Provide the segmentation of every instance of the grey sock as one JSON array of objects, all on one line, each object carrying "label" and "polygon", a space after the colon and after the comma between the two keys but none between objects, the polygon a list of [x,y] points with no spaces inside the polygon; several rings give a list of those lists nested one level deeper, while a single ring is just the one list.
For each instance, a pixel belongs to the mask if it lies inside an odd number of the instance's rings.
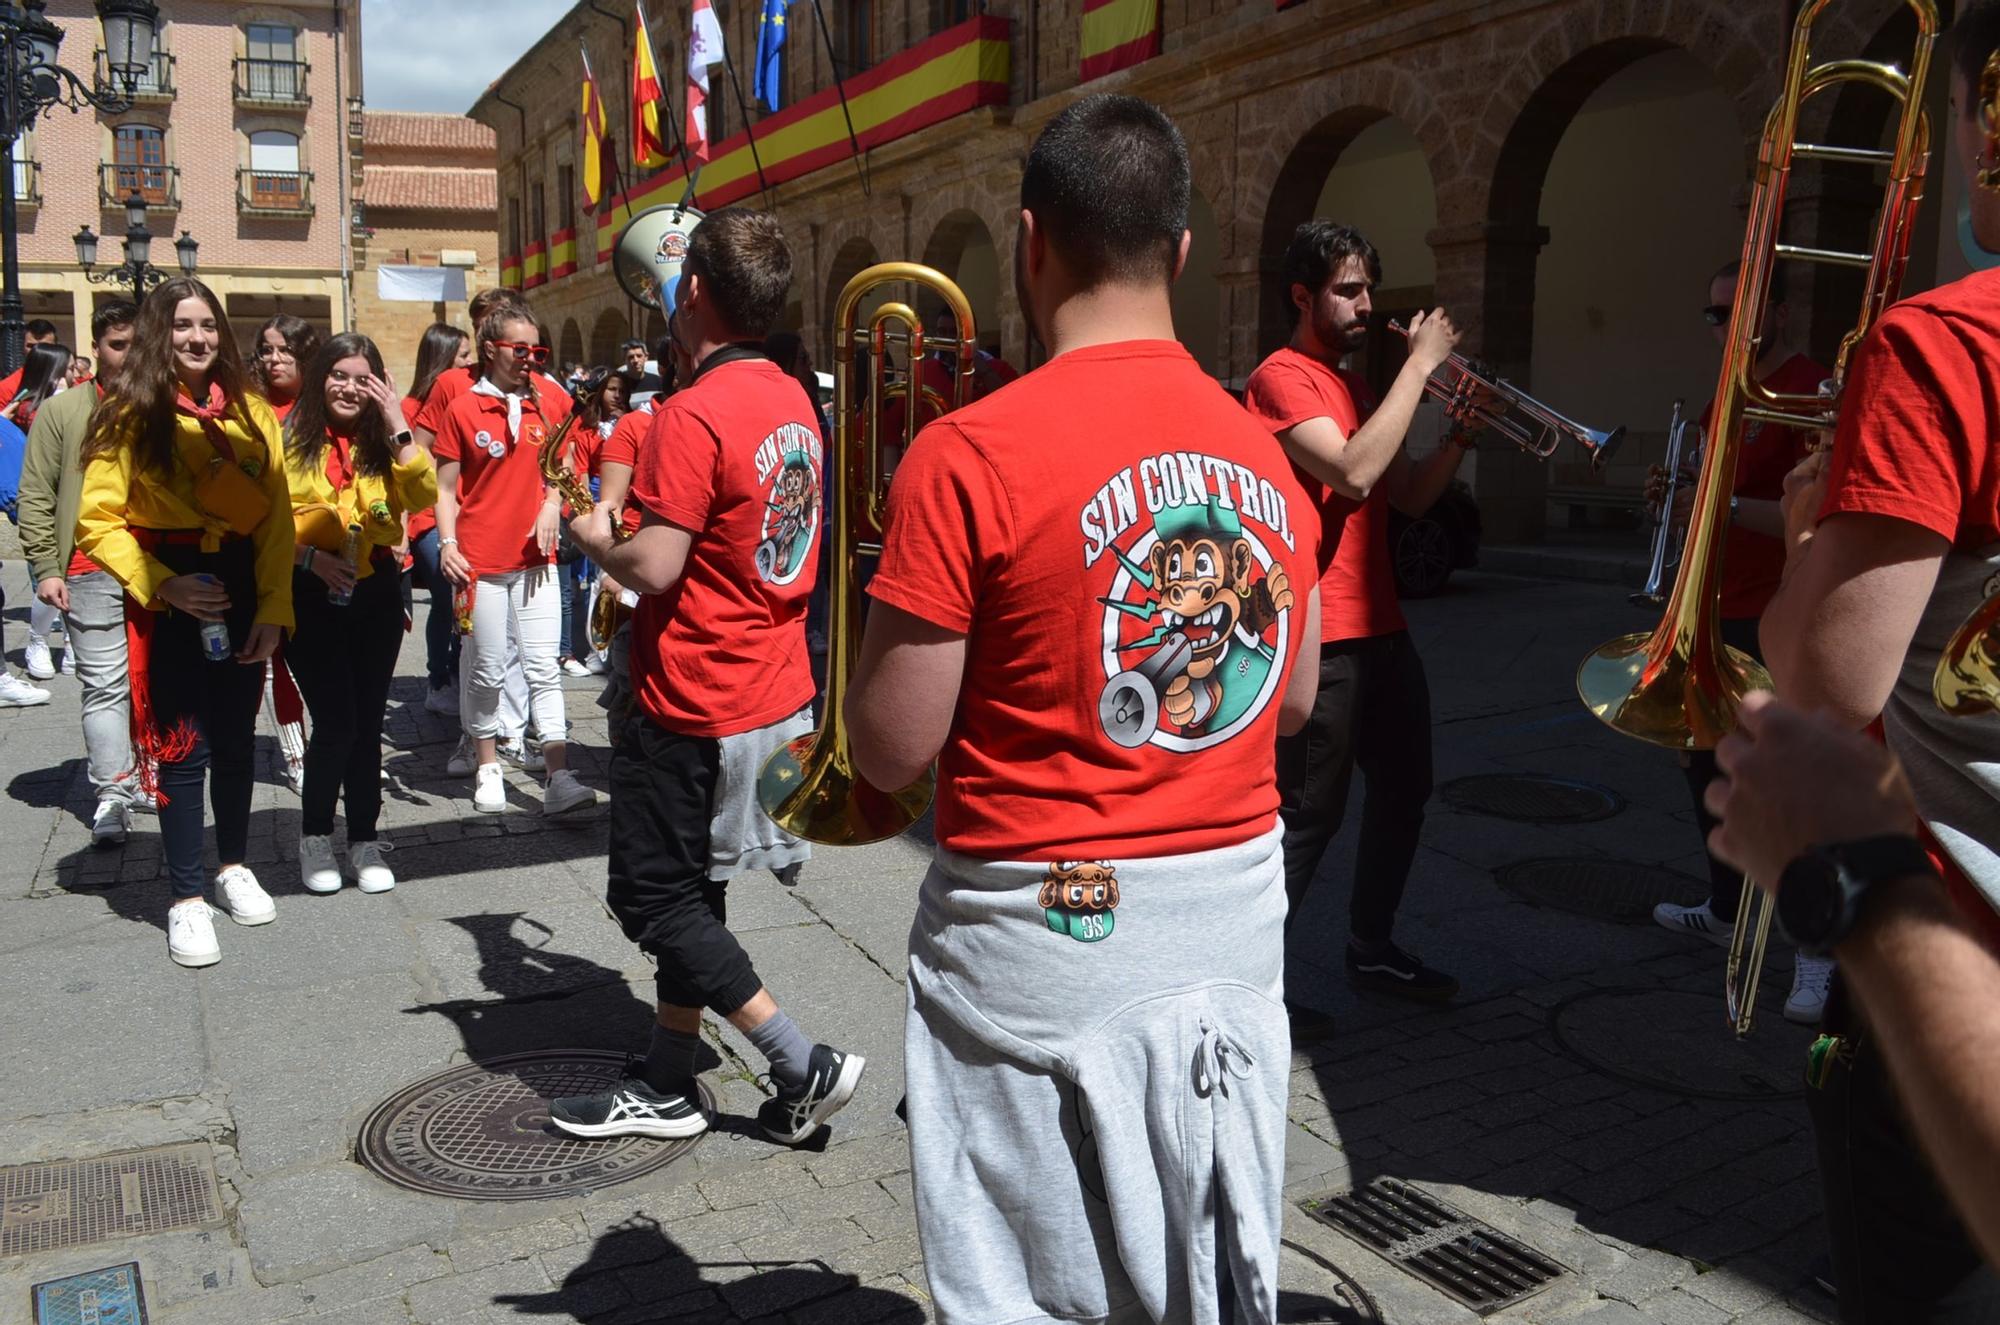
[{"label": "grey sock", "polygon": [[700,1035],[675,1031],[655,1023],[641,1074],[642,1078],[653,1090],[663,1093],[684,1089],[695,1075],[696,1061],[702,1046]]},{"label": "grey sock", "polygon": [[766,1058],[773,1078],[782,1086],[796,1087],[804,1083],[809,1073],[813,1045],[787,1014],[780,1010],[760,1025],[748,1031],[747,1035],[753,1046]]}]

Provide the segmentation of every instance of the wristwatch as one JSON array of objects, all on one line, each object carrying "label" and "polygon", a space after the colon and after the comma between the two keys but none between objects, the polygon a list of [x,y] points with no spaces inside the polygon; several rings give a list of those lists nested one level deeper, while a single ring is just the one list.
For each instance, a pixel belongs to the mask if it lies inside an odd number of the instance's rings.
[{"label": "wristwatch", "polygon": [[390,439],[390,444],[395,448],[399,449],[409,444],[413,439],[413,434],[410,429],[406,428],[393,435]]},{"label": "wristwatch", "polygon": [[1868,893],[1874,886],[1903,878],[1927,876],[1933,873],[1928,855],[1916,838],[1898,834],[1812,847],[1785,867],[1777,893],[1777,914],[1783,930],[1802,953],[1822,957],[1853,932],[1862,915]]}]

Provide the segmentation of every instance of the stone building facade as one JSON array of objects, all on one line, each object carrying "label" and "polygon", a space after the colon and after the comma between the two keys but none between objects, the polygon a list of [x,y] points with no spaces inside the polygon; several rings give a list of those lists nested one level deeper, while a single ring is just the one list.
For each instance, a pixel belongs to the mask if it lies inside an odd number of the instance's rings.
[{"label": "stone building facade", "polygon": [[[1176,297],[1177,327],[1196,355],[1224,383],[1237,384],[1288,334],[1291,311],[1274,273],[1292,228],[1315,214],[1354,220],[1396,258],[1377,310],[1446,305],[1466,332],[1465,350],[1590,425],[1629,424],[1632,441],[1608,473],[1593,473],[1572,447],[1543,462],[1488,443],[1476,458],[1473,479],[1491,538],[1531,539],[1602,504],[1632,506],[1645,462],[1657,456],[1674,397],[1699,405],[1714,385],[1715,344],[1699,318],[1710,272],[1739,251],[1750,164],[1780,79],[1794,5],[1723,0],[1306,0],[1296,3],[1161,0],[1162,54],[1087,84],[1080,83],[1081,0],[843,0],[823,6],[836,30],[822,35],[809,5],[797,5],[785,76],[788,101],[832,85],[829,45],[846,78],[972,21],[1003,20],[1009,49],[1005,105],[983,105],[816,170],[746,198],[783,219],[798,263],[793,320],[827,356],[831,307],[848,277],[878,259],[920,258],[961,280],[990,342],[1019,367],[1034,360],[1011,280],[1019,164],[1039,128],[1083,91],[1131,92],[1164,106],[1189,140],[1196,190],[1193,255]],[[617,13],[584,2],[571,9],[471,110],[498,132],[501,249],[573,228],[582,258],[574,274],[542,282],[530,295],[569,353],[602,360],[621,337],[653,329],[597,257],[597,219],[556,186],[574,178],[581,41],[601,81],[622,159],[631,35]],[[1865,181],[1803,170],[1794,178],[1788,224],[1799,238],[1864,245],[1872,209]],[[1909,46],[1899,0],[1846,0],[1827,11],[1815,54],[1892,57]],[[1850,274],[1792,273],[1790,336],[1830,358]],[[1922,218],[1906,289],[1918,289],[1966,270],[1954,229],[1958,198],[1941,186]],[[688,0],[647,0],[659,67],[679,106],[688,22]],[[1844,91],[1810,107],[1806,128],[1865,141],[1881,132],[1887,109]],[[716,5],[746,94],[760,5]],[[1385,328],[1365,354],[1365,370],[1386,378],[1401,352]],[[740,131],[744,114],[719,65],[710,104],[724,103],[723,133]],[[1925,98],[1942,115],[1945,75],[1939,67]]]},{"label": "stone building facade", "polygon": [[[135,188],[147,202],[153,266],[178,274],[173,240],[184,230],[199,242],[198,273],[221,297],[245,344],[263,319],[282,310],[336,330],[348,326],[348,200],[353,176],[348,103],[361,93],[359,0],[285,0],[281,3],[161,0],[159,50],[130,110],[117,114],[56,110],[41,118],[17,144],[16,192],[26,315],[53,320],[66,344],[88,339],[88,321],[96,304],[129,295],[129,289],[92,284],[78,266],[73,236],[85,224],[101,237],[99,267],[121,262],[126,200]],[[102,79],[102,42],[92,0],[52,0],[47,14],[64,32],[60,62],[88,84]]]}]

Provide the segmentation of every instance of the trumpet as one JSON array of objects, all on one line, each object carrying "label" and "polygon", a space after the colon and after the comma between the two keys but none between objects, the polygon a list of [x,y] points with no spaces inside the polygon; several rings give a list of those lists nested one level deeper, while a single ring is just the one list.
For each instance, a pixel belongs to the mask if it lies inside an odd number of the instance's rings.
[{"label": "trumpet", "polygon": [[[1558,413],[1499,376],[1481,362],[1453,353],[1445,366],[1452,375],[1442,381],[1435,375],[1426,381],[1426,393],[1440,400],[1448,417],[1458,422],[1496,430],[1529,454],[1545,459],[1552,455],[1565,437],[1579,444],[1590,457],[1593,470],[1601,470],[1624,439],[1626,430],[1622,425],[1608,431],[1592,430]],[[1408,341],[1411,332],[1398,321],[1390,318],[1387,328]],[[1480,395],[1496,396],[1496,402],[1481,402]]]},{"label": "trumpet", "polygon": [[[609,375],[609,371],[588,376],[570,389],[572,410],[559,426],[544,438],[538,449],[538,463],[545,482],[562,496],[574,513],[581,514],[594,508],[596,500],[587,486],[569,467],[566,451],[569,434],[586,403],[594,398]],[[588,626],[588,637],[592,648],[601,652],[608,649],[626,610],[621,605],[619,595],[598,594]],[[624,541],[631,533],[620,520],[613,519],[611,526],[614,543]]]},{"label": "trumpet", "polygon": [[[1673,508],[1680,481],[1684,435],[1690,424],[1683,416],[1684,400],[1676,399],[1673,406],[1664,465],[1667,485],[1657,514],[1649,572],[1644,588],[1628,597],[1635,606],[1659,607],[1664,603],[1663,582],[1665,572],[1679,563],[1680,549],[1673,541]],[[1692,456],[1699,457],[1700,441],[1698,437]]]}]

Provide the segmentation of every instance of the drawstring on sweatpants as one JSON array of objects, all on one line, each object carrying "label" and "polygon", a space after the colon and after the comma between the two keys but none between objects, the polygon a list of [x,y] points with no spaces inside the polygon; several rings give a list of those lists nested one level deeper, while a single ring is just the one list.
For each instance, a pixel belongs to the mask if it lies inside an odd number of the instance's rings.
[{"label": "drawstring on sweatpants", "polygon": [[1218,1027],[1205,1018],[1198,1023],[1201,1034],[1193,1062],[1194,1086],[1197,1094],[1204,1098],[1217,1093],[1228,1096],[1228,1078],[1249,1079],[1255,1064],[1255,1058],[1239,1044],[1225,1035]]}]

